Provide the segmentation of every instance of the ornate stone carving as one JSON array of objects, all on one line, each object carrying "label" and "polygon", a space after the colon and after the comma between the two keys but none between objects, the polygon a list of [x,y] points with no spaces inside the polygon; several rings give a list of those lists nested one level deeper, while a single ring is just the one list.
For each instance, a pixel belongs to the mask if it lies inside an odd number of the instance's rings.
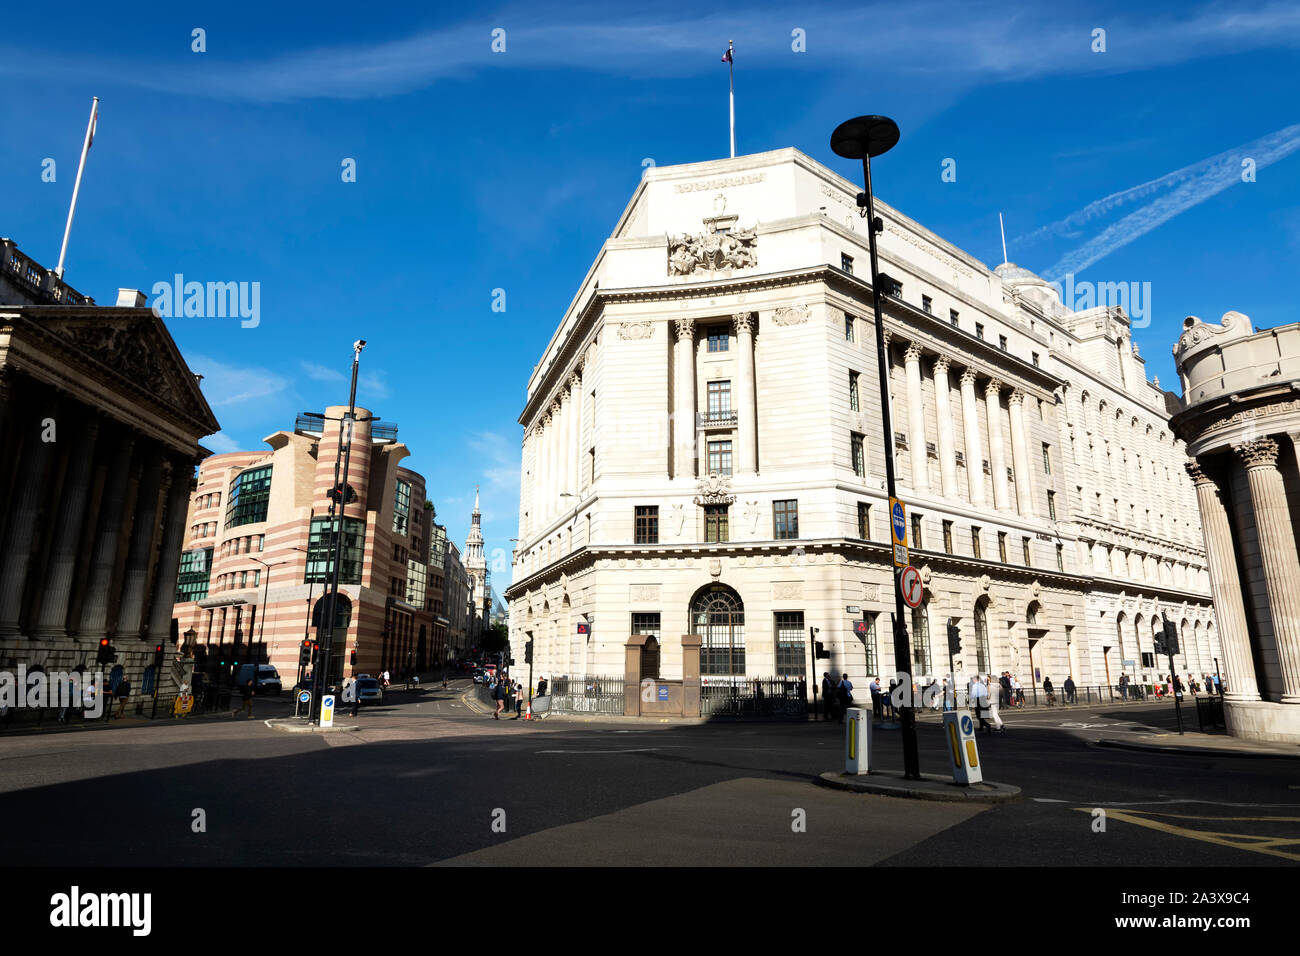
[{"label": "ornate stone carving", "polygon": [[750,312],[739,312],[733,315],[737,334],[744,332],[751,334],[754,330],[754,313]]},{"label": "ornate stone carving", "polygon": [[720,559],[714,558],[709,560],[709,570],[711,577],[716,579],[720,577],[722,567]]},{"label": "ornate stone carving", "polygon": [[58,330],[78,348],[99,362],[129,379],[169,406],[183,408],[189,406],[189,397],[183,393],[178,381],[171,374],[171,364],[163,359],[157,345],[161,344],[147,327],[147,320],[117,325],[106,324],[103,320],[87,325],[68,325]]},{"label": "ornate stone carving", "polygon": [[990,379],[985,385],[986,396],[991,396],[995,398],[999,395],[1003,386],[999,380],[995,379]]},{"label": "ornate stone carving", "polygon": [[1018,390],[1013,390],[1008,397],[1008,402],[1009,406],[1022,406],[1025,398],[1024,393]]},{"label": "ornate stone carving", "polygon": [[916,342],[911,342],[905,350],[904,356],[906,363],[918,362],[922,353],[922,346]]},{"label": "ornate stone carving", "polygon": [[974,385],[978,374],[974,368],[968,366],[963,371],[960,377],[960,383],[964,389],[968,385]]},{"label": "ornate stone carving", "polygon": [[630,600],[633,602],[655,602],[660,600],[661,586],[657,585],[632,585],[630,589]]},{"label": "ornate stone carving", "polygon": [[946,356],[940,356],[935,361],[933,367],[933,373],[936,375],[947,375],[950,369],[951,363],[950,359]]},{"label": "ornate stone carving", "polygon": [[650,338],[652,334],[652,324],[646,320],[641,322],[619,323],[618,328],[619,338],[626,340],[642,340]]},{"label": "ornate stone carving", "polygon": [[702,506],[707,505],[729,505],[735,502],[735,497],[731,492],[730,481],[728,477],[711,472],[708,476],[701,478],[697,481],[697,495],[695,499],[695,503]]},{"label": "ornate stone carving", "polygon": [[721,233],[708,233],[692,236],[670,237],[668,244],[668,275],[673,276],[690,275],[698,273],[750,268],[756,265],[757,229]]},{"label": "ornate stone carving", "polygon": [[759,515],[759,501],[747,501],[745,505],[744,518],[749,525],[751,534],[755,534],[757,522]]},{"label": "ornate stone carving", "polygon": [[870,600],[874,601],[879,599],[879,585],[870,583],[863,583],[862,588],[862,596],[864,600]]},{"label": "ornate stone carving", "polygon": [[678,340],[689,339],[693,338],[694,332],[694,319],[688,318],[680,318],[675,320],[676,329],[676,333]]},{"label": "ornate stone carving", "polygon": [[1247,468],[1270,467],[1276,467],[1279,448],[1277,442],[1270,438],[1260,438],[1252,441],[1233,446],[1233,451],[1240,457]]},{"label": "ornate stone carving", "polygon": [[1199,463],[1194,461],[1188,461],[1184,466],[1190,478],[1197,484],[1205,483],[1211,481]]},{"label": "ornate stone carving", "polygon": [[670,524],[676,537],[680,537],[682,533],[684,522],[684,509],[682,504],[678,503],[671,506],[670,515]]},{"label": "ornate stone carving", "polygon": [[773,582],[772,587],[772,595],[775,600],[800,600],[803,596],[803,591],[802,582]]},{"label": "ornate stone carving", "polygon": [[806,323],[810,317],[810,309],[805,303],[797,303],[793,306],[783,306],[776,309],[773,315],[773,322],[778,326],[789,326]]}]

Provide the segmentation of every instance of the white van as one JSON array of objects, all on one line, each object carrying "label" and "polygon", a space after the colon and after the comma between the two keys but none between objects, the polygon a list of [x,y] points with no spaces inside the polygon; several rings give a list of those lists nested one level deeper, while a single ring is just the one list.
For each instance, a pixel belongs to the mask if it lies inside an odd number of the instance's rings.
[{"label": "white van", "polygon": [[248,680],[253,679],[253,667],[257,668],[255,686],[257,694],[279,694],[282,690],[281,678],[276,668],[272,665],[266,664],[254,665],[250,663],[239,665],[234,676],[234,684],[236,689],[243,687]]}]

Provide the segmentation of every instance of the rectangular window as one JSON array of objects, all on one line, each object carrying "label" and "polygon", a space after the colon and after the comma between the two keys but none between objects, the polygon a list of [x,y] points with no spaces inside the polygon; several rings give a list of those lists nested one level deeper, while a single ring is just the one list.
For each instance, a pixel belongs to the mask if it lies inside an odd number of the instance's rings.
[{"label": "rectangular window", "polygon": [[635,544],[657,544],[659,535],[658,516],[658,506],[635,506]]},{"label": "rectangular window", "polygon": [[1064,572],[1063,551],[1064,551],[1063,546],[1059,544],[1055,546],[1057,567],[1058,567],[1058,571]]},{"label": "rectangular window", "polygon": [[707,352],[712,353],[729,352],[729,329],[724,325],[714,325],[708,327],[707,336]]},{"label": "rectangular window", "polygon": [[704,507],[705,517],[705,541],[709,543],[718,543],[727,542],[729,538],[728,505],[708,505]]},{"label": "rectangular window", "polygon": [[855,321],[853,316],[845,314],[845,338],[847,342],[855,342]]},{"label": "rectangular window", "polygon": [[1047,491],[1047,497],[1049,516],[1050,520],[1056,521],[1057,517],[1056,512],[1055,495],[1055,491]]},{"label": "rectangular window", "polygon": [[632,613],[631,618],[631,634],[652,636],[661,641],[661,614],[657,612],[646,612],[644,613]]},{"label": "rectangular window", "polygon": [[1051,456],[1051,447],[1049,443],[1044,442],[1042,445],[1042,460],[1044,473],[1049,475],[1052,473]]},{"label": "rectangular window", "polygon": [[406,534],[409,520],[411,493],[411,484],[397,478],[394,505],[394,512],[392,530],[395,534]]},{"label": "rectangular window", "polygon": [[731,413],[731,402],[730,381],[713,381],[707,383],[708,403],[708,411],[710,419],[721,418]]},{"label": "rectangular window", "polygon": [[908,440],[906,434],[902,432],[894,432],[894,441],[896,449],[903,450],[908,450]]},{"label": "rectangular window", "polygon": [[922,310],[927,313],[932,313],[932,297],[924,295],[922,297]]},{"label": "rectangular window", "polygon": [[1040,365],[1040,358],[1039,353],[1035,352],[1031,352],[1031,361],[1034,366],[1037,367]]},{"label": "rectangular window", "polygon": [[865,540],[869,540],[871,536],[870,525],[870,516],[871,504],[864,502],[859,502],[857,506],[858,532],[858,537]]},{"label": "rectangular window", "polygon": [[865,672],[867,676],[878,676],[877,636],[876,623],[877,613],[871,612],[863,612],[863,619],[867,625],[866,635],[862,638],[865,649]]},{"label": "rectangular window", "polygon": [[977,526],[972,526],[971,530],[972,538],[972,554],[975,559],[981,559],[981,528]]},{"label": "rectangular window", "polygon": [[798,504],[797,499],[773,501],[774,539],[783,539],[798,538]]},{"label": "rectangular window", "polygon": [[180,603],[200,600],[208,596],[213,548],[201,548],[182,552],[176,590],[175,603]]},{"label": "rectangular window", "polygon": [[851,437],[851,442],[852,464],[855,475],[862,477],[866,477],[865,465],[864,442],[864,436],[854,432]]},{"label": "rectangular window", "polygon": [[998,539],[999,559],[1003,564],[1007,563],[1007,534],[1004,532],[998,532]]},{"label": "rectangular window", "polygon": [[923,548],[922,539],[922,516],[918,514],[913,514],[911,518],[912,547],[918,549]]},{"label": "rectangular window", "polygon": [[[313,518],[310,527],[304,583],[326,583],[329,570],[333,567],[334,536],[331,532],[332,521],[328,518]],[[360,519],[344,518],[342,527],[343,547],[339,578],[340,584],[360,584],[365,535],[365,521]]]},{"label": "rectangular window", "polygon": [[943,535],[943,540],[945,552],[949,554],[953,553],[953,548],[952,533],[953,521],[942,521]]},{"label": "rectangular window", "polygon": [[949,318],[950,324],[954,326],[959,326],[959,315],[958,311],[954,309],[950,309]]},{"label": "rectangular window", "polygon": [[802,611],[789,611],[774,613],[774,621],[776,641],[775,654],[776,677],[804,678],[806,671],[807,648],[804,625],[804,615]]},{"label": "rectangular window", "polygon": [[732,472],[732,444],[731,440],[708,441],[708,465],[710,473],[730,476]]},{"label": "rectangular window", "polygon": [[1008,350],[1008,338],[1004,335],[999,335],[999,348],[1004,352]]},{"label": "rectangular window", "polygon": [[975,330],[976,328],[976,337],[981,340],[985,339],[984,338],[984,325],[980,323],[976,323]]},{"label": "rectangular window", "polygon": [[842,270],[849,274],[853,274],[853,257],[842,253],[841,258],[841,266]]},{"label": "rectangular window", "polygon": [[1032,566],[1030,538],[1024,537],[1022,540],[1022,544],[1023,562],[1026,567]]},{"label": "rectangular window", "polygon": [[859,372],[849,371],[849,399],[850,409],[855,412],[860,410],[859,401]]},{"label": "rectangular window", "polygon": [[[251,523],[262,522],[267,519],[272,472],[272,465],[266,465],[259,467],[246,469],[232,480],[229,496],[225,527],[229,528]],[[215,531],[215,523],[212,526]]]},{"label": "rectangular window", "polygon": [[416,607],[423,609],[425,605],[427,593],[427,572],[425,567],[417,558],[408,561],[408,571],[406,597],[406,601]]}]

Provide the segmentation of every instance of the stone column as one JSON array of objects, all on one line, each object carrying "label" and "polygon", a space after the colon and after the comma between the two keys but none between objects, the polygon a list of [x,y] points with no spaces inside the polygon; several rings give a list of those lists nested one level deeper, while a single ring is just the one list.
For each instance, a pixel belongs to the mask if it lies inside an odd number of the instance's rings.
[{"label": "stone column", "polygon": [[737,404],[738,422],[737,445],[737,475],[751,475],[757,473],[756,386],[754,344],[754,313],[742,312],[734,315],[738,352]]},{"label": "stone column", "polygon": [[122,594],[116,628],[122,639],[138,638],[142,630],[145,597],[148,592],[159,524],[159,511],[167,489],[164,484],[164,463],[161,449],[155,448],[148,461],[144,462],[127,553],[123,579]]},{"label": "stone column", "polygon": [[1013,390],[1009,398],[1010,424],[1018,509],[1022,516],[1035,516],[1033,466],[1028,446],[1023,410],[1025,394],[1018,390]]},{"label": "stone column", "polygon": [[674,478],[693,480],[695,476],[695,448],[697,431],[695,416],[695,364],[694,319],[676,319],[676,340],[674,358],[675,375],[674,402]]},{"label": "stone column", "polygon": [[574,505],[576,505],[582,490],[582,478],[581,473],[582,461],[584,398],[580,369],[574,372],[569,381],[571,410],[571,433],[569,447],[570,460],[569,469],[571,487],[567,489],[575,493]]},{"label": "stone column", "polygon": [[532,527],[530,533],[535,534],[545,526],[544,502],[545,494],[545,416],[541,416],[533,432],[533,471],[531,493],[531,503]]},{"label": "stone column", "polygon": [[570,502],[563,495],[573,492],[570,468],[570,450],[573,439],[573,397],[566,384],[559,394],[560,417],[561,425],[558,435],[557,502],[557,511],[562,512],[568,509]]},{"label": "stone column", "polygon": [[909,444],[912,469],[912,488],[918,492],[928,492],[930,489],[924,420],[924,411],[920,361],[922,350],[920,344],[912,342],[905,351],[905,370],[907,387]]},{"label": "stone column", "polygon": [[990,449],[990,459],[994,491],[995,507],[999,510],[1007,510],[1011,508],[1010,495],[1006,471],[1006,462],[1001,422],[1000,393],[1003,385],[997,379],[991,379],[985,387],[987,421]]},{"label": "stone column", "polygon": [[54,399],[47,392],[42,401],[33,403],[32,415],[14,415],[16,427],[29,430],[23,456],[16,464],[16,480],[13,497],[4,504],[9,514],[0,554],[0,635],[18,635],[28,573],[34,562],[34,548],[41,525],[42,507],[56,463],[56,457],[63,450],[59,442],[43,440],[42,420],[50,416],[57,421]]},{"label": "stone column", "polygon": [[956,470],[954,425],[951,405],[949,376],[950,362],[948,358],[940,356],[934,365],[935,406],[938,430],[938,450],[941,474],[941,482],[943,495],[948,498],[960,497]]},{"label": "stone column", "polygon": [[562,406],[557,396],[550,406],[550,415],[547,444],[548,464],[547,468],[548,480],[546,511],[549,520],[559,512],[560,472],[560,454],[562,447],[562,433],[563,429]]},{"label": "stone column", "polygon": [[33,636],[61,636],[65,634],[70,599],[88,506],[91,500],[92,478],[98,447],[99,417],[93,413],[87,419],[78,441],[78,453],[73,456],[65,483],[65,490],[53,531],[52,552],[44,583],[35,596],[38,605],[32,608]]},{"label": "stone column", "polygon": [[[166,512],[162,522],[163,534],[159,552],[159,565],[153,585],[148,624],[148,632],[152,643],[167,643],[170,636],[170,627],[179,571],[179,556],[183,549],[193,466],[189,458],[175,458],[166,466],[169,473],[164,475],[164,483],[168,485]],[[270,573],[264,567],[263,573]]]},{"label": "stone column", "polygon": [[967,367],[960,376],[966,452],[965,451],[970,503],[980,507],[986,504],[982,470],[983,454],[980,440],[977,403],[975,388],[976,373],[973,368]]},{"label": "stone column", "polygon": [[1240,581],[1223,492],[1198,462],[1187,462],[1186,470],[1194,482],[1203,529],[1213,598],[1228,676],[1226,698],[1237,701],[1253,701],[1261,699],[1258,691]]},{"label": "stone column", "polygon": [[[1093,474],[1095,481],[1092,486],[1093,498],[1089,506],[1089,512],[1103,517],[1106,512],[1108,489],[1107,480],[1109,476],[1106,471],[1105,440],[1101,425],[1099,408],[1086,403],[1085,408],[1086,416],[1089,422],[1089,433],[1093,463]],[[1100,504],[1096,494],[1101,494]]]},{"label": "stone column", "polygon": [[118,548],[118,542],[127,509],[128,487],[131,481],[132,456],[135,440],[134,435],[123,435],[109,466],[100,510],[98,526],[94,533],[89,571],[86,581],[86,594],[81,615],[79,632],[97,640],[106,634],[110,594]]},{"label": "stone column", "polygon": [[1300,566],[1283,478],[1277,464],[1279,447],[1273,438],[1261,438],[1233,447],[1245,466],[1250,490],[1270,610],[1283,680],[1283,703],[1300,704]]}]

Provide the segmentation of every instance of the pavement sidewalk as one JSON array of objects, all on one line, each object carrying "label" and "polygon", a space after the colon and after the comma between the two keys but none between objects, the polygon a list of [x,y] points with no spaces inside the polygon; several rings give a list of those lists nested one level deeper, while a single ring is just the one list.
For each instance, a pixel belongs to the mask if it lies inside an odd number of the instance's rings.
[{"label": "pavement sidewalk", "polygon": [[1207,734],[1196,732],[1189,732],[1182,735],[1171,733],[1145,735],[1141,740],[1102,738],[1097,741],[1098,746],[1107,748],[1160,753],[1174,753],[1201,756],[1257,758],[1281,758],[1300,759],[1300,746],[1240,739],[1224,734]]}]

